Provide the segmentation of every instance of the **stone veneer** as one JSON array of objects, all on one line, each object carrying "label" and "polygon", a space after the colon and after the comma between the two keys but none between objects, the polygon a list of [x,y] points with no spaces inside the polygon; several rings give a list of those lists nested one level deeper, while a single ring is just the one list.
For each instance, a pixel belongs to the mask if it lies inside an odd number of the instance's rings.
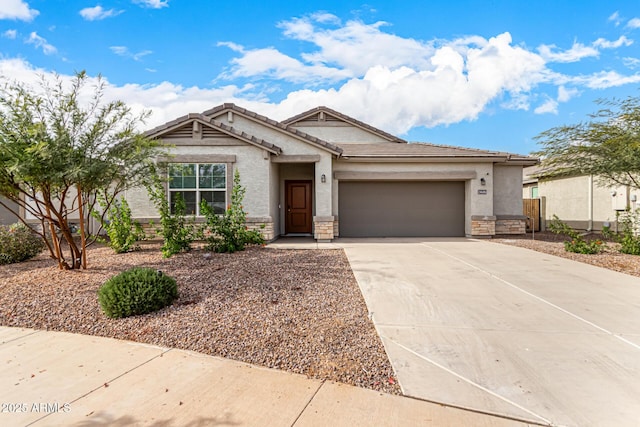
[{"label": "stone veneer", "polygon": [[333,223],[333,230],[334,238],[337,237],[339,237],[339,221],[337,217],[334,217],[335,219]]},{"label": "stone veneer", "polygon": [[322,216],[316,216],[313,218],[314,224],[314,238],[319,242],[330,242],[334,237],[334,217],[332,216],[320,217]]},{"label": "stone veneer", "polygon": [[[249,230],[259,230],[267,243],[268,242],[275,240],[274,229],[274,224],[270,217],[247,217],[245,223],[245,224]],[[141,223],[148,238],[157,239],[162,239],[159,229],[161,226],[161,222],[160,218],[145,218],[137,220]],[[198,217],[195,222],[198,226],[204,224],[204,218]],[[187,218],[191,218],[189,215]]]},{"label": "stone veneer", "polygon": [[495,234],[526,234],[526,216],[498,216],[495,225]]},{"label": "stone veneer", "polygon": [[259,231],[262,235],[266,242],[269,242],[275,240],[274,229],[274,225],[272,219],[269,217],[247,217],[245,223],[249,230],[255,230]]},{"label": "stone veneer", "polygon": [[493,237],[496,233],[496,216],[475,216],[475,215],[471,217],[471,237]]}]

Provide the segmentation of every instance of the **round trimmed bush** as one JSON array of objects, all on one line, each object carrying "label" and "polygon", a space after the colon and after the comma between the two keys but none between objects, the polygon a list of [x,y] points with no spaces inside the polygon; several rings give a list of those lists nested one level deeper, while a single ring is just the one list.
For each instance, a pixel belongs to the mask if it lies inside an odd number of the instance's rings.
[{"label": "round trimmed bush", "polygon": [[119,318],[148,313],[158,310],[171,304],[178,296],[176,280],[158,270],[137,267],[125,271],[107,280],[98,291],[98,300],[103,311],[108,317]]},{"label": "round trimmed bush", "polygon": [[19,262],[32,258],[40,253],[44,248],[44,244],[41,238],[35,234],[31,229],[22,223],[16,223],[9,226],[0,225],[0,265]]}]

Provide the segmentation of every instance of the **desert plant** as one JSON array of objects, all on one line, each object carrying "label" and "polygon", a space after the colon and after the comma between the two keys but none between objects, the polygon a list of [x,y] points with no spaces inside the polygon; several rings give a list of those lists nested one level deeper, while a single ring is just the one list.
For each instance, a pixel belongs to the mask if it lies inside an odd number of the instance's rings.
[{"label": "desert plant", "polygon": [[640,210],[627,210],[617,214],[618,227],[620,231],[611,235],[614,241],[618,242],[620,245],[619,251],[622,253],[634,255],[640,255],[640,236],[638,235],[638,231],[640,224]]},{"label": "desert plant", "polygon": [[172,212],[163,183],[160,177],[156,175],[153,185],[148,186],[147,190],[152,201],[160,213],[160,223],[159,232],[163,238],[163,242],[162,251],[163,257],[168,258],[175,254],[182,252],[187,252],[191,250],[191,245],[195,239],[198,233],[195,227],[195,217],[188,219],[185,214],[186,208],[185,202],[182,196],[178,192]]},{"label": "desert plant", "polygon": [[231,199],[231,203],[222,215],[215,214],[212,208],[204,201],[201,203],[200,210],[205,217],[205,222],[203,230],[203,236],[206,242],[206,249],[221,253],[231,253],[244,250],[247,244],[264,244],[264,239],[261,233],[256,230],[249,230],[245,224],[246,218],[246,213],[243,208],[242,203],[244,196],[246,190],[241,186],[239,173],[236,169],[234,176],[234,184]]},{"label": "desert plant", "polygon": [[44,244],[41,238],[35,234],[29,227],[21,223],[16,223],[9,226],[0,226],[0,265],[19,262],[29,259],[39,254],[44,248]]},{"label": "desert plant", "polygon": [[176,280],[160,271],[149,268],[143,268],[135,267],[110,278],[98,289],[98,300],[103,311],[108,317],[119,318],[148,313],[158,310],[171,304],[178,295]]},{"label": "desert plant", "polygon": [[139,222],[132,219],[131,210],[126,199],[115,200],[108,213],[108,219],[103,226],[105,229],[109,239],[106,243],[117,253],[123,253],[140,249],[136,243],[146,238],[144,230],[142,226]]},{"label": "desert plant", "polygon": [[570,239],[564,242],[564,246],[566,251],[574,253],[589,254],[595,254],[601,252],[605,245],[601,240],[596,240],[586,241],[579,232],[575,230],[559,219],[558,215],[553,215],[553,219],[548,226],[549,230],[557,234],[564,235]]}]

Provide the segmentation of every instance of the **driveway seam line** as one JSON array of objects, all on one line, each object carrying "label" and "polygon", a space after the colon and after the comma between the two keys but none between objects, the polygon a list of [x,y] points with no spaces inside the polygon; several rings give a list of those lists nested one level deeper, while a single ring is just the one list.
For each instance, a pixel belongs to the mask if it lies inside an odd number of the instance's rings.
[{"label": "driveway seam line", "polygon": [[424,243],[420,243],[424,246],[448,257],[454,259],[503,283],[539,301],[564,313],[605,333],[633,347],[637,350],[640,350],[640,346],[628,340],[617,334],[602,327],[567,310],[545,299],[525,290],[510,282],[492,273],[466,261],[462,259],[435,248]]},{"label": "driveway seam line", "polygon": [[325,380],[322,380],[321,384],[318,387],[305,405],[297,416],[296,418],[291,425],[291,427],[294,427],[298,422],[301,416],[304,414],[308,407],[315,398],[318,393],[325,383]]},{"label": "driveway seam line", "polygon": [[[32,330],[32,332],[16,337],[0,343],[0,346],[25,338],[29,337],[40,332],[42,332],[38,330]],[[3,328],[5,327],[4,325]]]},{"label": "driveway seam line", "polygon": [[495,397],[541,420],[548,425],[554,425],[551,421],[520,405],[512,401],[465,377],[431,359],[386,336],[384,338],[392,342],[396,345],[414,355],[428,362],[452,375],[461,380]]},{"label": "driveway seam line", "polygon": [[[94,393],[99,390],[103,389],[105,385],[109,385],[113,382],[149,363],[156,359],[161,357],[174,349],[172,348],[163,348],[161,353],[144,361],[136,366],[126,371],[107,381],[103,384],[90,390],[84,394],[68,402],[70,405],[79,401]],[[27,424],[27,427],[33,425],[42,421],[48,417],[54,415],[56,412],[51,412]]]}]

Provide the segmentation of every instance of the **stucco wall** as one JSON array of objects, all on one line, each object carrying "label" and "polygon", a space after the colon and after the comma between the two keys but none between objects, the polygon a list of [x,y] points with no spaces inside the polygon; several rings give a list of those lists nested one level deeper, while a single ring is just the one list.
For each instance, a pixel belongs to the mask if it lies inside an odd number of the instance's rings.
[{"label": "stucco wall", "polygon": [[[202,164],[207,162],[207,155],[236,155],[236,162],[231,164],[232,172],[239,171],[241,183],[246,189],[243,205],[248,217],[269,217],[271,208],[269,204],[270,184],[270,163],[268,153],[264,150],[254,146],[247,144],[240,146],[177,146],[171,149],[170,154],[176,156],[172,161],[180,161],[180,155],[197,156],[202,156]],[[159,218],[159,213],[149,198],[145,188],[136,188],[126,192],[125,196],[131,208],[134,217],[143,218]],[[227,193],[227,204],[230,203],[231,193]]]},{"label": "stucco wall", "polygon": [[[0,205],[0,224],[6,225],[15,223],[20,220],[12,213],[4,207],[5,206]],[[2,202],[4,203],[16,212],[19,212],[19,208],[17,204],[5,198],[2,198]]]},{"label": "stucco wall", "polygon": [[280,164],[271,163],[270,168],[271,172],[270,187],[270,216],[273,222],[274,232],[274,238],[282,234],[281,222],[280,223],[281,213],[280,188]]},{"label": "stucco wall", "polygon": [[344,125],[332,122],[329,122],[323,125],[319,124],[310,125],[303,123],[292,126],[299,130],[331,143],[333,142],[342,144],[347,143],[389,143],[389,141],[379,136],[359,128],[344,123]]},{"label": "stucco wall", "polygon": [[[623,207],[627,204],[630,193],[626,187],[613,187],[603,186],[596,178],[591,181],[589,175],[549,180],[539,180],[539,195],[543,200],[544,206],[543,211],[545,221],[552,220],[554,214],[575,228],[587,229],[591,220],[593,224],[593,229],[597,230],[601,229],[603,221],[613,223],[616,218],[616,212],[613,201],[614,197],[621,198],[619,207]],[[616,196],[612,196],[612,191],[616,191]],[[590,202],[590,194],[592,194],[592,206]],[[631,207],[635,207],[632,202]]]},{"label": "stucco wall", "polygon": [[215,118],[215,119],[244,132],[262,139],[279,147],[283,150],[282,154],[287,155],[295,154],[295,155],[318,154],[326,156],[332,156],[327,151],[310,143],[304,142],[292,136],[288,135],[281,130],[272,128],[260,122],[255,122],[234,113],[233,116],[233,122],[228,122],[228,114],[226,113]]},{"label": "stucco wall", "polygon": [[505,166],[497,164],[493,167],[494,215],[522,215],[523,208],[522,205],[522,166]]}]

